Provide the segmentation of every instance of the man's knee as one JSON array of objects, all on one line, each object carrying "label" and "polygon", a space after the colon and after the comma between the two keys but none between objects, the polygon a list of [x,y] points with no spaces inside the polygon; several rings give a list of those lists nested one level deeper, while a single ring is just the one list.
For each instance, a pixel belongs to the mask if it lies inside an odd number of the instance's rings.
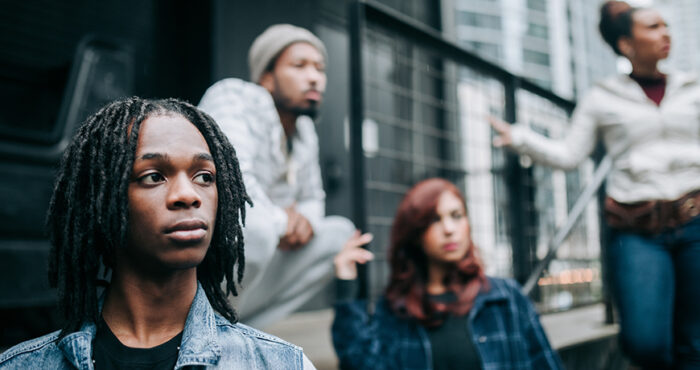
[{"label": "man's knee", "polygon": [[341,216],[327,216],[319,223],[314,231],[314,237],[309,244],[309,246],[314,245],[313,249],[322,249],[327,254],[334,255],[342,248],[345,243],[352,235],[355,231],[355,225],[348,219]]},{"label": "man's knee", "polygon": [[[279,238],[275,234],[275,232],[269,222],[263,217],[247,217],[246,224],[243,230],[245,249],[246,264],[266,264],[273,256],[279,242]],[[250,216],[259,216],[252,213]]]},{"label": "man's knee", "polygon": [[344,236],[346,240],[355,232],[356,228],[352,221],[344,217],[340,216],[327,216],[322,224],[325,229],[329,232],[337,234],[340,236]]}]

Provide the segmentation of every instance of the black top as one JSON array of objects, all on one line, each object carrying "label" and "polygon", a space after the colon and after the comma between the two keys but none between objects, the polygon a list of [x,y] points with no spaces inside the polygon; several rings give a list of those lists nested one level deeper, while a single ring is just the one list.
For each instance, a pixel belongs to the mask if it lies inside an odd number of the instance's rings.
[{"label": "black top", "polygon": [[96,335],[93,341],[93,359],[96,370],[137,369],[172,370],[175,366],[182,337],[182,332],[163,344],[150,348],[133,348],[123,345],[113,333],[105,322],[101,317],[97,327]]},{"label": "black top", "polygon": [[[450,314],[446,314],[444,320],[440,326],[427,329],[432,351],[433,369],[437,370],[458,369],[481,369],[481,364],[479,355],[473,339],[468,320],[468,315],[456,316]],[[430,296],[430,300],[446,303],[453,302],[456,298],[452,292],[443,294]]]},{"label": "black top", "polygon": [[[434,370],[459,369],[481,369],[481,363],[478,351],[472,337],[467,315],[457,316],[447,314],[443,322],[440,326],[432,328],[426,328],[430,343]],[[336,279],[336,301],[341,302],[351,301],[356,297],[358,285],[357,280],[344,280]],[[454,301],[456,297],[452,292],[443,294],[429,296],[431,300],[447,303]]]}]

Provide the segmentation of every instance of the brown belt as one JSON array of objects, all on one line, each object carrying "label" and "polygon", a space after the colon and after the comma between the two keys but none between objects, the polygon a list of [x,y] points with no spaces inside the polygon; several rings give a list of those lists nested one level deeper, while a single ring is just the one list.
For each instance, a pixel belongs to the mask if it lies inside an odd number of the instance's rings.
[{"label": "brown belt", "polygon": [[687,194],[676,200],[656,200],[646,201],[630,204],[620,203],[609,197],[605,199],[605,214],[608,225],[616,229],[655,234],[665,230],[675,228],[688,222],[700,214],[700,189]]}]

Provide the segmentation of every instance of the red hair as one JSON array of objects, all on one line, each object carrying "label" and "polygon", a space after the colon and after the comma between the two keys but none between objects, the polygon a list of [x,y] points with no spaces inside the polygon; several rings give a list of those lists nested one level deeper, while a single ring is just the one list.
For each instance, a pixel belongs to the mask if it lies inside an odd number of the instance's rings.
[{"label": "red hair", "polygon": [[385,293],[386,298],[393,311],[400,316],[414,318],[426,326],[440,325],[444,313],[448,312],[457,315],[465,315],[471,308],[475,298],[480,291],[487,289],[487,282],[482,265],[476,254],[476,249],[469,234],[469,248],[462,259],[446,274],[444,283],[449,291],[455,294],[456,300],[449,304],[433,302],[427,296],[427,259],[422,244],[422,237],[437,215],[437,204],[440,197],[446,191],[452,193],[460,199],[466,208],[465,198],[457,187],[447,180],[436,178],[431,178],[420,182],[411,188],[404,197],[398,207],[391,231],[391,237],[389,253],[389,262],[391,270],[388,286]]}]

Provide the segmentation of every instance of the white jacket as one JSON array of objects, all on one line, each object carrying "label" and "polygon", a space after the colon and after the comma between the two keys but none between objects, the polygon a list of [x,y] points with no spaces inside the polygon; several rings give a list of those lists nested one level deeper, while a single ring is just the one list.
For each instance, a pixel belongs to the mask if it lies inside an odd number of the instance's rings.
[{"label": "white jacket", "polygon": [[232,143],[238,158],[246,189],[253,201],[254,207],[248,210],[248,218],[261,217],[268,220],[273,231],[278,237],[282,237],[286,231],[287,215],[284,208],[296,203],[296,209],[307,218],[314,229],[325,215],[325,194],[322,183],[318,152],[318,140],[313,121],[309,117],[300,116],[296,123],[297,133],[293,138],[293,150],[290,156],[286,154],[286,137],[271,95],[261,86],[235,78],[228,78],[217,82],[206,91],[199,104],[199,108],[212,116]]},{"label": "white jacket", "polygon": [[682,73],[668,74],[665,94],[659,107],[649,99],[639,85],[627,75],[620,75],[609,78],[595,85],[579,103],[573,115],[570,129],[562,140],[553,140],[538,134],[521,124],[514,125],[512,129],[512,148],[540,163],[563,169],[573,169],[593,151],[598,136],[603,139],[607,151],[614,156],[615,161],[607,182],[607,194],[619,202],[630,203],[647,200],[674,200],[691,191],[700,189],[700,82],[695,75]]}]

